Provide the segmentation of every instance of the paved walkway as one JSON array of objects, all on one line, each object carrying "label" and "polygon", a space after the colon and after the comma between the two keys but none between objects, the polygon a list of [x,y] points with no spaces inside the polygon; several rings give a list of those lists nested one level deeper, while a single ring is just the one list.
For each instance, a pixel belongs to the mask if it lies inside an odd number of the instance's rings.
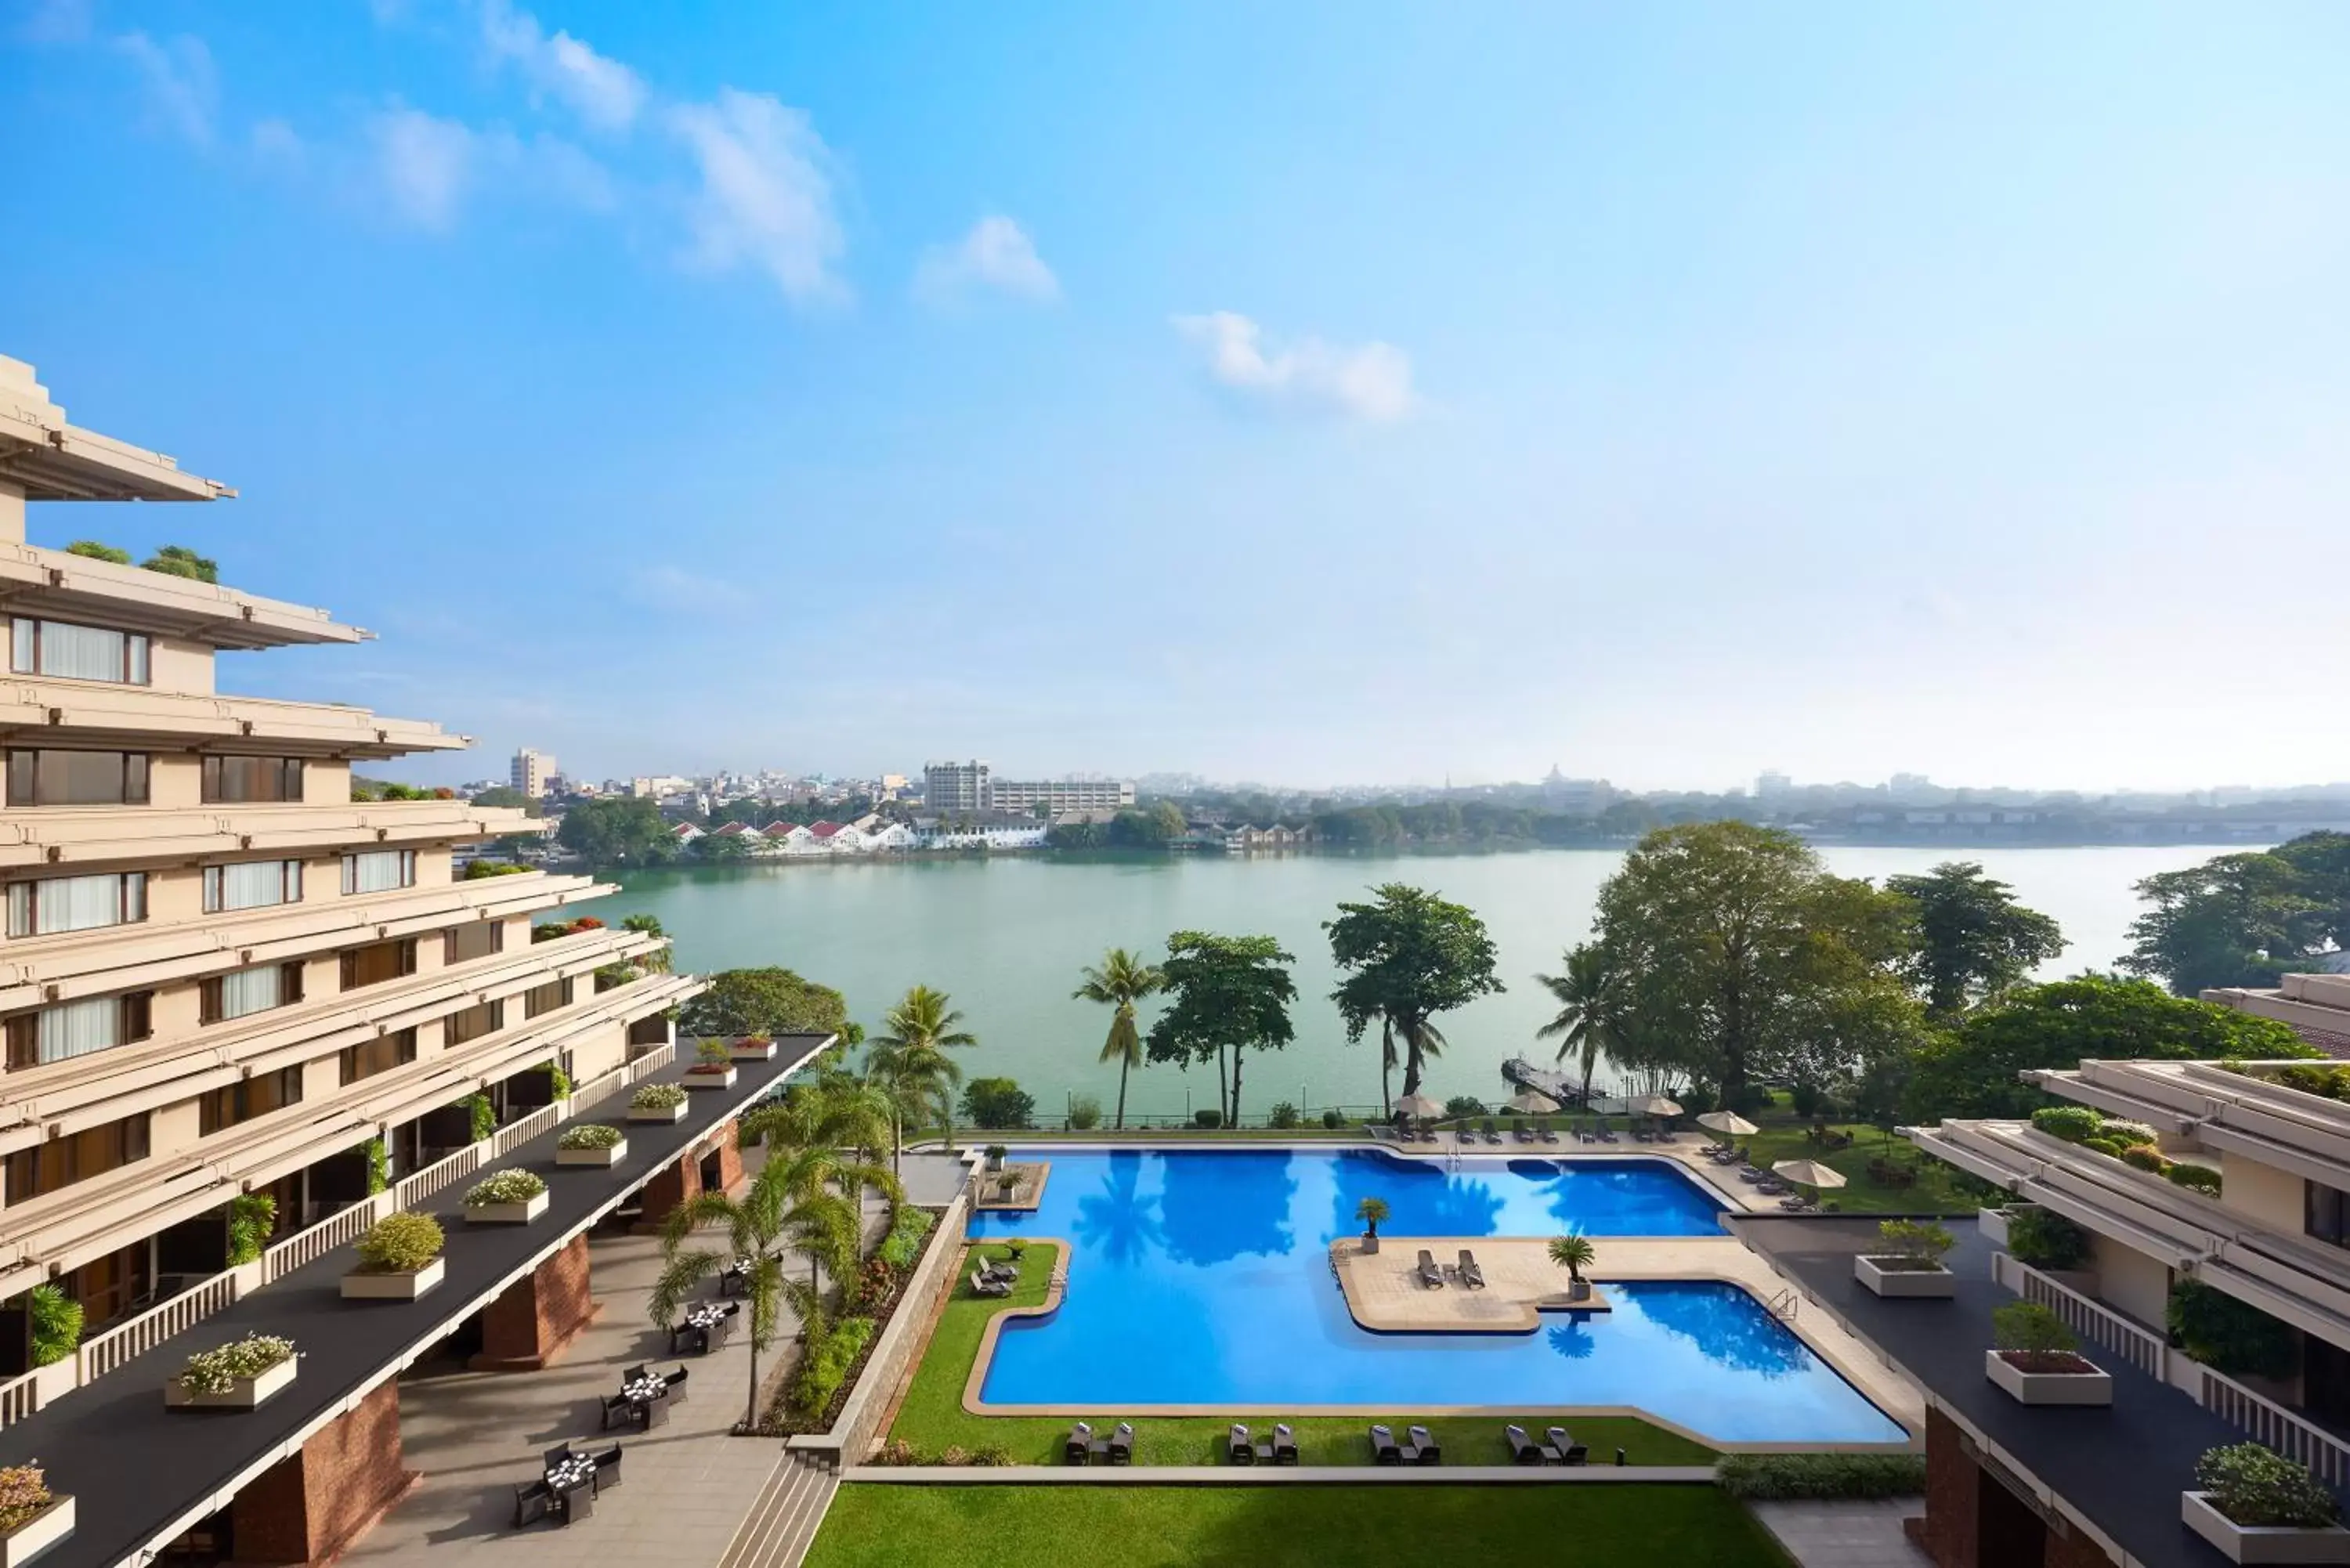
[{"label": "paved walkway", "polygon": [[1903,1518],[1923,1512],[1923,1501],[1915,1498],[1854,1501],[1789,1501],[1752,1503],[1752,1510],[1801,1568],[1928,1568],[1929,1562],[1904,1535]]}]

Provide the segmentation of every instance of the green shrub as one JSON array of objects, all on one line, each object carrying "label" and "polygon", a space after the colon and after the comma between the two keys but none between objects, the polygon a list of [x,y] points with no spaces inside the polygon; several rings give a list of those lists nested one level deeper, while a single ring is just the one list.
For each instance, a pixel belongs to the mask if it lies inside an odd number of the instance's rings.
[{"label": "green shrub", "polygon": [[232,1199],[227,1205],[228,1263],[233,1267],[259,1261],[277,1220],[276,1198],[265,1192],[247,1192]]},{"label": "green shrub", "polygon": [[80,1343],[85,1319],[84,1308],[53,1282],[34,1286],[27,1293],[31,1362],[36,1366],[50,1365],[73,1355]]},{"label": "green shrub", "polygon": [[481,859],[476,859],[468,863],[461,879],[465,880],[477,880],[528,872],[532,867],[515,863]]},{"label": "green shrub", "polygon": [[1274,1129],[1289,1130],[1298,1127],[1301,1118],[1297,1107],[1292,1103],[1284,1101],[1276,1104],[1269,1115],[1269,1124]]},{"label": "green shrub", "polygon": [[2100,1135],[2103,1118],[2100,1113],[2089,1106],[2068,1105],[2044,1107],[2033,1113],[2031,1122],[2034,1128],[2071,1142],[2078,1143]]},{"label": "green shrub", "polygon": [[974,1127],[987,1130],[1027,1128],[1033,1125],[1035,1104],[1033,1096],[1021,1090],[1014,1080],[1005,1076],[973,1078],[964,1088],[960,1106],[964,1116]]},{"label": "green shrub", "polygon": [[818,1334],[812,1331],[801,1368],[793,1380],[791,1407],[797,1415],[809,1418],[819,1417],[873,1335],[875,1324],[868,1317],[843,1317]]},{"label": "green shrub", "polygon": [[141,564],[144,570],[180,576],[208,584],[218,584],[218,570],[216,562],[184,545],[169,545],[160,547],[156,554]]},{"label": "green shrub", "polygon": [[476,1183],[464,1194],[463,1202],[467,1208],[496,1204],[526,1203],[547,1191],[546,1181],[535,1173],[518,1168],[509,1168],[496,1172]]},{"label": "green shrub", "polygon": [[2118,1158],[2125,1163],[2135,1168],[2151,1173],[2159,1174],[2167,1168],[2168,1163],[2158,1148],[2152,1145],[2140,1143],[2125,1147]]},{"label": "green shrub", "polygon": [[367,1192],[370,1196],[379,1195],[390,1187],[390,1158],[387,1146],[381,1137],[371,1139],[360,1146],[359,1151],[365,1162]]},{"label": "green shrub", "polygon": [[2073,1330],[2053,1310],[2034,1303],[2017,1301],[2000,1306],[1992,1312],[1994,1346],[2002,1351],[2018,1353],[2023,1359],[2019,1364],[2026,1371],[2051,1371],[2063,1369],[2059,1359],[2077,1352],[2078,1340]]},{"label": "green shrub", "polygon": [[2278,1067],[2271,1075],[2272,1082],[2303,1092],[2334,1099],[2344,1098],[2345,1076],[2339,1069],[2326,1065],[2296,1064]]},{"label": "green shrub", "polygon": [[92,540],[77,540],[67,545],[67,553],[84,557],[114,564],[128,566],[131,564],[131,557],[129,552]]},{"label": "green shrub", "polygon": [[497,1127],[496,1113],[494,1104],[485,1093],[476,1093],[462,1102],[468,1114],[471,1139],[474,1142],[485,1141],[494,1136]]},{"label": "green shrub", "polygon": [[1723,1459],[1716,1469],[1717,1484],[1732,1497],[1752,1501],[1873,1499],[1921,1495],[1925,1489],[1925,1456],[1909,1454],[1792,1453],[1788,1454],[1737,1454]]},{"label": "green shrub", "polygon": [[1907,1261],[1913,1269],[1923,1270],[1939,1267],[1942,1257],[1955,1245],[1955,1237],[1939,1223],[1896,1219],[1882,1221],[1879,1226],[1880,1236],[1891,1256]]},{"label": "green shrub", "polygon": [[2166,1308],[2166,1325],[2176,1342],[2192,1357],[2226,1374],[2281,1377],[2291,1375],[2298,1360],[2299,1332],[2251,1305],[2191,1279],[2175,1281]]},{"label": "green shrub", "polygon": [[2212,1505],[2234,1522],[2246,1527],[2323,1528],[2334,1522],[2340,1511],[2335,1497],[2303,1467],[2256,1443],[2249,1442],[2207,1450],[2196,1464],[2198,1486],[2210,1493]]},{"label": "green shrub", "polygon": [[1196,1111],[1193,1119],[1195,1127],[1203,1130],[1215,1130],[1222,1127],[1222,1118],[1221,1111],[1213,1108],[1204,1108]]},{"label": "green shrub", "polygon": [[1454,1096],[1445,1102],[1444,1114],[1445,1119],[1456,1119],[1467,1117],[1479,1117],[1488,1114],[1482,1101],[1472,1096]]},{"label": "green shrub", "polygon": [[1097,1127],[1101,1118],[1102,1111],[1099,1100],[1092,1096],[1079,1096],[1070,1102],[1067,1119],[1071,1128],[1077,1130],[1089,1130]]},{"label": "green shrub", "polygon": [[251,1332],[240,1339],[216,1348],[189,1355],[178,1377],[184,1389],[192,1394],[227,1394],[237,1378],[252,1378],[292,1358],[296,1353],[292,1340]]},{"label": "green shrub", "polygon": [[2009,1251],[2020,1262],[2042,1270],[2063,1270],[2075,1268],[2088,1258],[2091,1245],[2088,1234],[2074,1223],[2043,1208],[2026,1207],[2012,1211],[2009,1223]]},{"label": "green shrub", "polygon": [[697,1063],[703,1065],[723,1066],[730,1064],[733,1059],[731,1051],[725,1041],[706,1038],[700,1041],[696,1047]]},{"label": "green shrub", "polygon": [[427,1215],[400,1211],[379,1220],[357,1243],[358,1253],[370,1272],[413,1272],[423,1269],[441,1253],[445,1240],[440,1224]]},{"label": "green shrub", "polygon": [[1330,1108],[1322,1113],[1321,1122],[1324,1128],[1334,1131],[1341,1129],[1345,1124],[1345,1119],[1341,1112],[1335,1108]]},{"label": "green shrub", "polygon": [[669,1111],[685,1103],[688,1093],[681,1086],[671,1084],[646,1084],[636,1089],[629,1099],[630,1108],[650,1111]]},{"label": "green shrub", "polygon": [[624,1141],[625,1134],[621,1127],[605,1124],[588,1123],[576,1125],[567,1128],[558,1139],[558,1148],[582,1150],[612,1148]]},{"label": "green shrub", "polygon": [[876,1250],[876,1256],[894,1269],[910,1268],[920,1255],[923,1240],[935,1226],[937,1218],[929,1210],[909,1205],[900,1205],[897,1210],[890,1228]]},{"label": "green shrub", "polygon": [[2080,1147],[2115,1158],[2120,1157],[2126,1146],[2117,1139],[2106,1138],[2101,1137],[2084,1140]]},{"label": "green shrub", "polygon": [[2220,1194],[2223,1185],[2221,1172],[2210,1167],[2184,1162],[2173,1162],[2163,1174],[2175,1185],[2215,1197]]},{"label": "green shrub", "polygon": [[2107,1119],[2101,1126],[2098,1136],[2121,1142],[2126,1147],[2158,1144],[2158,1133],[2149,1124],[2121,1119]]}]

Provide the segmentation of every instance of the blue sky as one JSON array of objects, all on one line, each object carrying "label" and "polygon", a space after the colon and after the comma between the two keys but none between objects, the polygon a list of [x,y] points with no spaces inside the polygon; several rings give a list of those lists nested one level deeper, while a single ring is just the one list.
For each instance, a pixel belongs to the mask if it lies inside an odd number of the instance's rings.
[{"label": "blue sky", "polygon": [[36,512],[36,542],[193,543],[244,587],[333,608],[380,643],[227,659],[224,684],[442,719],[493,755],[409,768],[417,778],[470,777],[526,742],[590,775],[732,763],[863,772],[978,753],[1014,774],[1173,769],[1301,784],[1604,774],[1629,785],[1729,785],[1756,772],[2099,787],[2350,778],[2350,726],[2325,721],[2350,645],[2337,571],[2350,395],[2350,12],[2337,5],[920,5],[16,3],[0,31],[0,132],[17,151],[0,205],[9,269],[0,351],[30,359],[78,421],[171,452],[244,494],[209,509]]}]

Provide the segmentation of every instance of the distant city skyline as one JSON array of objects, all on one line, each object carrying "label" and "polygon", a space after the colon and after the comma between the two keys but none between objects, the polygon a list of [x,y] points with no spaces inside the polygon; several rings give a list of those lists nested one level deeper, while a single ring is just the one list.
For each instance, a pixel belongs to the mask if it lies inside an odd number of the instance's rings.
[{"label": "distant city skyline", "polygon": [[420,0],[364,5],[40,0],[0,15],[0,128],[16,146],[73,149],[19,167],[1,341],[95,428],[150,432],[243,495],[194,518],[137,508],[90,524],[134,554],[186,543],[238,582],[380,632],[342,659],[224,657],[224,691],[338,698],[477,735],[483,757],[432,763],[429,783],[479,776],[526,743],[590,777],[776,754],[877,774],[941,755],[997,756],[1024,778],[1179,767],[1230,779],[1533,780],[1554,763],[1632,789],[1917,773],[2088,791],[2350,776],[2350,727],[2323,722],[2350,639],[2324,572],[2350,474],[2350,313],[2343,312],[2350,9],[2282,0],[2258,15],[2167,4],[1848,8],[1190,6],[1160,11],[649,7]]}]

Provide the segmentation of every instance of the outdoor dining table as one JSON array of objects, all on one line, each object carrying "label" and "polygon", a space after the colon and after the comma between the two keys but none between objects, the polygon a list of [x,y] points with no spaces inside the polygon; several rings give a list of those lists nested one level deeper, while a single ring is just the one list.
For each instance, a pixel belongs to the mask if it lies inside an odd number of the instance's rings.
[{"label": "outdoor dining table", "polygon": [[556,1509],[566,1525],[592,1515],[596,1478],[595,1462],[591,1455],[570,1453],[545,1470],[545,1480],[556,1502]]},{"label": "outdoor dining table", "polygon": [[711,1303],[704,1303],[691,1309],[683,1322],[671,1331],[671,1354],[678,1354],[681,1344],[690,1345],[701,1354],[710,1354],[723,1347],[731,1331],[734,1315],[740,1311],[739,1304],[720,1305]]},{"label": "outdoor dining table", "polygon": [[637,1416],[639,1426],[647,1430],[666,1423],[669,1414],[667,1380],[658,1376],[649,1376],[623,1383],[622,1397],[629,1400]]}]

